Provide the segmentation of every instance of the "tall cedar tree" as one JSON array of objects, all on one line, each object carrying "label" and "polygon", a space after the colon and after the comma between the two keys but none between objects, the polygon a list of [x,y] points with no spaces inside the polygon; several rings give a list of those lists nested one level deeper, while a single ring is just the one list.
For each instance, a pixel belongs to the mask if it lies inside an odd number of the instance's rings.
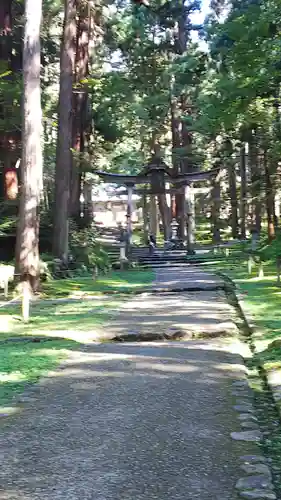
[{"label": "tall cedar tree", "polygon": [[32,289],[36,290],[39,279],[39,212],[40,194],[42,186],[42,157],[41,134],[42,117],[41,106],[40,75],[40,30],[42,14],[42,0],[25,0],[25,17],[23,59],[23,117],[22,138],[21,187],[19,221],[17,239],[16,267],[22,282],[29,284]]},{"label": "tall cedar tree", "polygon": [[73,100],[72,95],[75,70],[76,37],[77,27],[76,23],[77,9],[77,4],[76,0],[65,0],[65,9],[62,41],[61,46],[60,71],[60,86],[58,116],[58,129],[57,150],[55,180],[55,201],[54,220],[53,243],[53,255],[61,259],[67,259],[68,255],[68,225],[70,194],[70,185],[72,162],[72,130],[73,132],[72,108]]}]

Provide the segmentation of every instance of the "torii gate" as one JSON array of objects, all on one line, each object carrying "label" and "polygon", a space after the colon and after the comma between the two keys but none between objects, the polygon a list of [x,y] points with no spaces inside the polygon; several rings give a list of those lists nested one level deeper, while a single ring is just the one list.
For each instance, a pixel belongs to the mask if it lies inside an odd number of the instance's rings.
[{"label": "torii gate", "polygon": [[[127,230],[131,239],[132,231],[132,223],[131,219],[132,209],[132,197],[135,185],[149,185],[149,190],[145,193],[155,195],[164,194],[168,192],[179,192],[180,188],[185,190],[185,215],[187,219],[187,227],[186,244],[188,253],[193,252],[194,242],[195,242],[194,233],[195,226],[194,221],[194,195],[193,184],[202,181],[208,181],[215,177],[218,173],[219,169],[217,168],[205,171],[196,171],[188,173],[174,175],[172,169],[168,167],[164,161],[155,154],[149,162],[138,175],[134,175],[111,173],[100,171],[94,171],[98,176],[106,182],[115,184],[126,187],[127,195]],[[170,190],[166,190],[166,183],[176,186]]]}]

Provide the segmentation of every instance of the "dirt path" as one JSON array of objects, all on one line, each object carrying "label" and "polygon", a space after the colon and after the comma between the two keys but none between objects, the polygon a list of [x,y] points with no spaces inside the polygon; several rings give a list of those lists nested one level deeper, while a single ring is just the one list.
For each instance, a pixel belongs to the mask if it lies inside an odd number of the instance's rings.
[{"label": "dirt path", "polygon": [[[86,350],[74,353],[62,368],[40,382],[29,395],[20,414],[5,421],[1,447],[3,457],[1,474],[2,500],[175,500],[235,500],[239,498],[256,498],[272,500],[276,497],[272,490],[270,471],[265,463],[257,445],[260,435],[253,413],[252,396],[245,379],[245,369],[241,355],[244,348],[234,334],[231,338],[149,343],[105,343],[88,346]],[[229,333],[235,334],[234,313],[220,291],[211,291],[210,287],[194,294],[166,294],[159,296],[143,295],[125,304],[112,324],[106,327],[117,335],[154,329],[183,328],[213,331],[227,323],[231,326]],[[158,282],[186,280],[179,272],[165,270],[165,276],[158,275]],[[213,277],[205,274],[202,278],[212,284]]]}]

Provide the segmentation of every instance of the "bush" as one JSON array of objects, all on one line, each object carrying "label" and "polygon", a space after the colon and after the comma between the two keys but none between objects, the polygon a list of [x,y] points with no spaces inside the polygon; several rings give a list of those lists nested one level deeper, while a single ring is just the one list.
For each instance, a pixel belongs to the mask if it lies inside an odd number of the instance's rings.
[{"label": "bush", "polygon": [[96,241],[96,232],[94,227],[87,228],[78,230],[74,227],[70,232],[70,251],[76,263],[78,270],[85,271],[90,271],[97,270],[105,272],[110,268],[110,263],[108,255],[104,249]]}]

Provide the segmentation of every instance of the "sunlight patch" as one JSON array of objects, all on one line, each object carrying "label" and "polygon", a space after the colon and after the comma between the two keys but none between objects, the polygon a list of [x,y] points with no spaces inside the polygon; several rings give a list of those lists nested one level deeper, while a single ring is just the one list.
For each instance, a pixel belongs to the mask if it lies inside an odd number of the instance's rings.
[{"label": "sunlight patch", "polygon": [[0,316],[1,322],[1,332],[4,333],[9,333],[11,330],[12,323],[14,318],[10,315],[2,315]]},{"label": "sunlight patch", "polygon": [[44,336],[51,337],[59,337],[64,339],[73,340],[82,343],[87,343],[92,341],[95,340],[100,337],[100,332],[91,330],[92,331],[74,330],[51,330],[48,329],[44,330],[37,330],[37,335],[41,335],[43,338]]},{"label": "sunlight patch", "polygon": [[26,380],[27,376],[22,373],[18,371],[16,371],[14,372],[8,373],[0,372],[0,382],[6,383],[9,382],[16,382]]}]

